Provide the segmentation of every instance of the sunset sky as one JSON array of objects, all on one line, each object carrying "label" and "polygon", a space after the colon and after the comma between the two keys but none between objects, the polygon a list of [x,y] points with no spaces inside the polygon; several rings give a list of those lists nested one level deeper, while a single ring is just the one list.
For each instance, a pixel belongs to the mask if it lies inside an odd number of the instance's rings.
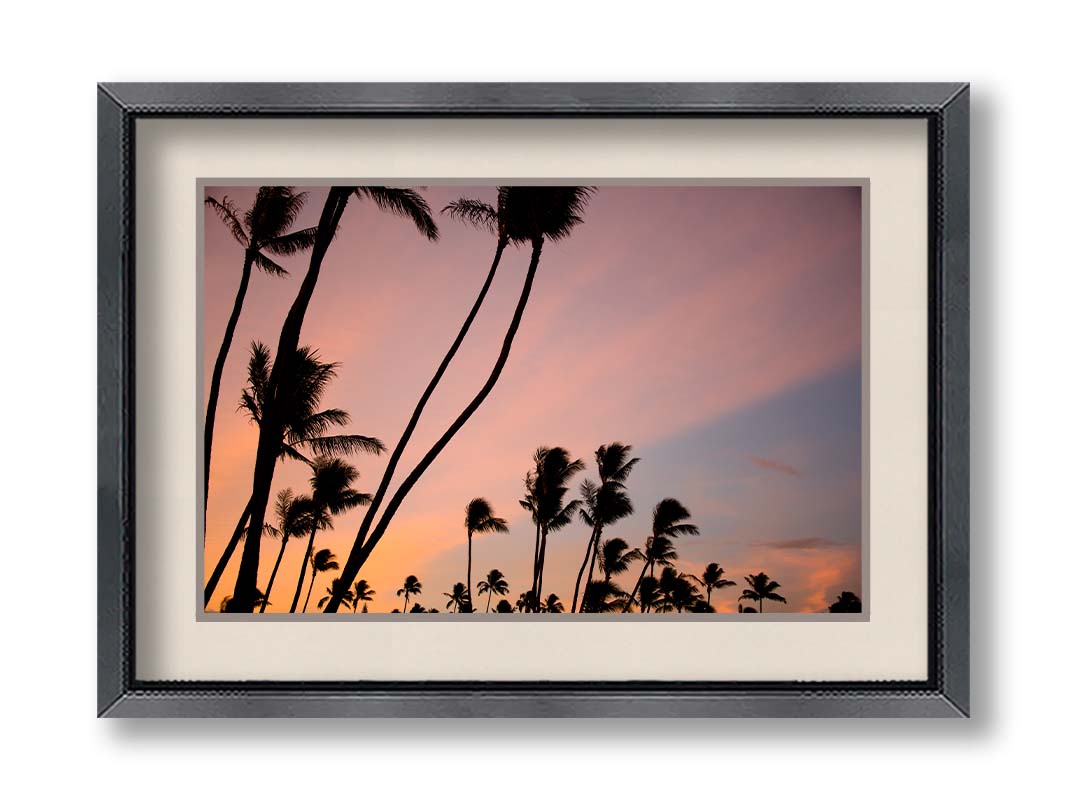
[{"label": "sunset sky", "polygon": [[[649,535],[653,506],[666,496],[686,504],[702,534],[677,541],[679,571],[698,574],[714,560],[740,585],[712,595],[718,612],[735,612],[744,574],[764,571],[780,583],[789,605],[769,604],[769,611],[823,611],[842,589],[861,594],[861,190],[857,187],[609,187],[593,195],[584,224],[562,243],[548,243],[509,362],[495,390],[418,483],[360,574],[378,592],[370,612],[388,612],[403,604],[394,592],[412,572],[425,587],[417,601],[445,612],[445,593],[466,576],[465,504],[483,495],[510,524],[511,534],[476,536],[473,553],[474,583],[497,567],[510,582],[512,604],[532,579],[533,524],[519,502],[536,447],[563,446],[590,466],[582,477],[595,477],[595,448],[617,440],[630,444],[640,461],[628,482],[636,513],[604,532],[640,546]],[[376,436],[392,447],[482,285],[493,254],[495,237],[436,214],[441,236],[435,244],[420,237],[411,223],[358,201],[349,204],[326,258],[301,339],[341,368],[322,405],[351,412],[350,432]],[[284,279],[255,271],[222,382],[213,453],[204,571],[213,568],[250,494],[257,429],[237,407],[253,339],[275,348],[281,325],[308,265],[306,253],[279,260],[291,273]],[[479,318],[427,409],[392,482],[394,488],[484,383],[499,349],[526,271],[530,248],[509,248]],[[243,252],[213,212],[205,211],[203,396],[240,277]],[[578,520],[548,538],[543,595],[556,592],[568,607],[590,530]],[[292,540],[271,596],[273,611],[288,611],[305,542]],[[315,538],[345,561],[363,510],[356,509]],[[493,187],[432,186],[422,191],[435,212],[460,195],[495,201]],[[280,461],[271,490],[309,491],[307,466]],[[358,456],[359,490],[373,493],[388,457]],[[206,187],[206,194],[249,208],[257,187]],[[327,189],[312,188],[297,227],[316,225]],[[265,589],[279,541],[264,538],[259,586]],[[232,593],[241,551],[237,551],[210,605]],[[316,581],[309,612],[338,573],[327,573]],[[618,582],[632,590],[639,566]],[[474,596],[475,609],[484,612],[486,597]]]}]

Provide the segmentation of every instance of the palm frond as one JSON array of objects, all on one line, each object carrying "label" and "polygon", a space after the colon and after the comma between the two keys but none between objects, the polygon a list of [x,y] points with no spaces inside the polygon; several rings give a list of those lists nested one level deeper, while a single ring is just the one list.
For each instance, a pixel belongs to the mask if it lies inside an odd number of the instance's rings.
[{"label": "palm frond", "polygon": [[291,186],[264,186],[259,189],[252,208],[246,213],[245,222],[252,239],[258,242],[263,242],[280,236],[294,224],[307,199],[307,193],[294,193]]},{"label": "palm frond", "polygon": [[430,208],[420,193],[411,188],[394,188],[378,186],[364,186],[351,188],[352,195],[367,197],[374,201],[382,210],[411,219],[419,232],[431,241],[436,241],[439,233]]},{"label": "palm frond", "polygon": [[448,214],[452,219],[468,223],[475,227],[481,228],[493,233],[498,232],[498,216],[497,209],[490,205],[478,200],[465,198],[448,203],[442,210],[442,213]]},{"label": "palm frond", "polygon": [[254,257],[253,261],[261,270],[268,274],[278,277],[287,276],[288,272],[280,265],[265,255],[261,252],[257,252]]},{"label": "palm frond", "polygon": [[317,231],[317,227],[311,227],[274,237],[264,241],[259,245],[267,251],[280,256],[290,256],[311,248],[314,244]]},{"label": "palm frond", "polygon": [[239,211],[225,195],[221,201],[209,196],[205,201],[205,205],[214,210],[221,220],[229,227],[231,234],[238,243],[247,248],[249,244],[249,239],[238,218]]},{"label": "palm frond", "polygon": [[318,456],[330,456],[351,455],[363,453],[378,455],[386,452],[386,447],[378,438],[353,434],[349,435],[319,436],[299,442],[306,445]]}]

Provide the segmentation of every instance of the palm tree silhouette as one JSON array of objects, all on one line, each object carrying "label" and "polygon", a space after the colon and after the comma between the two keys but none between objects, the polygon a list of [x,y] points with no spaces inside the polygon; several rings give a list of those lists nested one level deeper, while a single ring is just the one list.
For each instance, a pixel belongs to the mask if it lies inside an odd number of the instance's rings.
[{"label": "palm tree silhouette", "polygon": [[706,590],[706,602],[711,607],[711,594],[713,589],[720,589],[737,584],[733,581],[723,579],[724,570],[718,563],[712,562],[707,565],[700,577],[689,575],[689,577],[697,581]]},{"label": "palm tree silhouette", "polygon": [[409,575],[405,580],[403,586],[395,592],[398,597],[403,596],[404,600],[404,613],[407,612],[409,597],[412,595],[419,595],[422,591],[422,586],[417,577],[413,575]]},{"label": "palm tree silhouette", "polygon": [[[311,560],[311,567],[312,571],[307,594],[303,603],[302,613],[306,613],[306,609],[311,595],[316,577],[320,572],[333,571],[340,569],[334,555],[329,549],[324,548],[314,552]],[[330,596],[336,596],[339,603],[343,599],[352,595],[342,589],[341,590],[335,579],[333,589],[340,594]]]},{"label": "palm tree silhouette", "polygon": [[843,591],[838,596],[836,600],[828,608],[829,613],[862,613],[862,603],[860,598],[852,592],[848,591]]},{"label": "palm tree silhouette", "polygon": [[232,236],[246,250],[240,283],[214,366],[206,408],[204,436],[204,507],[207,507],[213,432],[222,375],[250,281],[253,265],[269,275],[286,276],[288,272],[266,254],[289,256],[312,247],[317,232],[314,227],[296,231],[289,231],[306,201],[306,193],[293,193],[292,188],[284,186],[267,186],[259,189],[251,208],[243,214],[225,197],[219,200],[209,196],[205,202],[228,227]]},{"label": "palm tree silhouette", "polygon": [[534,454],[535,469],[527,473],[525,481],[526,494],[520,505],[530,513],[535,525],[535,545],[532,589],[534,601],[530,606],[530,610],[540,610],[543,572],[548,534],[561,529],[570,523],[582,501],[576,500],[564,503],[569,481],[586,466],[580,459],[571,460],[568,451],[559,447],[552,448],[540,447]]},{"label": "palm tree silhouette", "polygon": [[[420,233],[432,240],[437,239],[437,229],[427,204],[419,193],[411,189],[363,186],[336,186],[330,188],[322,210],[307,271],[282,327],[263,402],[253,479],[247,534],[231,606],[234,611],[251,610],[259,564],[262,529],[279,450],[284,436],[283,422],[275,406],[291,392],[293,366],[304,319],[319,277],[323,260],[350,198],[369,199],[382,209],[411,219]],[[336,612],[340,598],[333,598],[327,605],[326,611]],[[351,587],[353,576],[341,575],[345,588]]]},{"label": "palm tree silhouette", "polygon": [[311,560],[316,533],[323,528],[329,529],[333,527],[333,517],[369,502],[369,496],[354,489],[352,485],[359,477],[358,471],[345,461],[334,457],[320,456],[313,461],[311,478],[313,513],[305,556],[302,561],[290,613],[295,613],[308,565]]},{"label": "palm tree silhouette", "polygon": [[[232,596],[226,595],[220,603],[219,610],[220,613],[228,613],[230,604],[232,601]],[[256,595],[256,601],[257,605],[263,602],[264,594],[257,590]]]},{"label": "palm tree silhouette", "polygon": [[563,612],[564,608],[562,600],[555,593],[550,593],[541,606],[541,611],[544,613],[551,613],[555,614]]},{"label": "palm tree silhouette", "polygon": [[607,579],[597,579],[587,583],[584,594],[581,608],[583,613],[615,613],[623,611],[626,605],[627,595],[615,582]]},{"label": "palm tree silhouette", "polygon": [[365,580],[362,579],[357,581],[353,590],[354,600],[353,611],[359,602],[363,602],[363,612],[367,613],[367,604],[373,601],[373,598],[376,593],[370,586],[370,584]]},{"label": "palm tree silhouette", "polygon": [[478,596],[487,593],[489,596],[487,602],[486,613],[489,613],[489,608],[494,594],[503,596],[509,594],[509,585],[504,576],[498,569],[492,569],[487,575],[485,579],[479,582],[477,586]]},{"label": "palm tree silhouette", "polygon": [[776,589],[780,588],[780,584],[772,580],[765,573],[761,572],[756,575],[746,575],[745,579],[750,588],[743,590],[739,599],[748,600],[758,603],[759,614],[763,612],[763,600],[765,599],[786,604],[786,599],[782,596],[775,593]]},{"label": "palm tree silhouette", "polygon": [[608,540],[603,543],[598,554],[598,562],[605,577],[608,581],[628,570],[631,563],[642,558],[642,551],[637,548],[631,549],[626,541],[617,537]]},{"label": "palm tree silhouette", "polygon": [[[658,608],[663,599],[663,594],[660,588],[660,584],[659,580],[651,576],[647,576],[640,579],[638,585],[639,605],[641,613],[647,613]],[[628,611],[629,605],[626,606]]]},{"label": "palm tree silhouette", "polygon": [[[492,391],[503,371],[529,299],[545,240],[558,241],[567,237],[583,221],[581,216],[593,190],[587,187],[503,187],[506,199],[497,209],[506,215],[506,230],[510,243],[531,243],[531,256],[525,282],[495,364],[481,389],[402,482],[368,536],[369,522],[361,525],[342,574],[342,580],[350,584],[383,535],[408,494],[437,457],[476,411]],[[336,606],[331,603],[325,611],[336,611]],[[380,502],[382,493],[376,494],[376,502]],[[245,584],[251,586],[254,580],[248,579]]]},{"label": "palm tree silhouette", "polygon": [[312,498],[305,495],[295,496],[291,489],[287,488],[278,493],[275,504],[275,512],[278,522],[277,534],[281,536],[281,544],[259,611],[264,614],[289,538],[300,538],[309,534],[312,528],[315,508]]},{"label": "palm tree silhouette", "polygon": [[[282,417],[283,437],[278,458],[295,460],[311,466],[313,461],[301,451],[306,450],[315,456],[367,453],[380,454],[385,448],[377,438],[360,435],[331,435],[332,428],[349,424],[349,413],[337,408],[319,409],[324,392],[337,373],[338,364],[321,362],[316,351],[301,346],[297,351],[292,389],[283,402],[278,403],[278,414]],[[270,349],[254,341],[248,367],[248,381],[239,404],[254,424],[260,425],[261,410],[271,368]],[[205,587],[205,608],[245,532],[251,510],[251,497]]]},{"label": "palm tree silhouette", "polygon": [[520,594],[515,606],[515,610],[520,613],[528,612],[532,613],[531,608],[534,600],[532,591],[527,591]]},{"label": "palm tree silhouette", "polygon": [[690,582],[687,575],[681,574],[672,566],[664,566],[659,579],[660,583],[660,588],[663,593],[663,602],[659,611],[665,611],[674,610],[680,613],[692,609],[699,600],[699,593],[695,586]]},{"label": "palm tree silhouette", "polygon": [[470,595],[465,584],[458,582],[454,584],[451,593],[443,593],[448,600],[446,604],[446,609],[450,609],[454,613],[457,611],[462,611],[469,606],[471,602]]},{"label": "palm tree silhouette", "polygon": [[645,563],[627,603],[626,610],[628,611],[647,571],[649,577],[654,577],[655,564],[669,565],[676,556],[671,540],[680,535],[699,535],[699,529],[694,525],[686,522],[690,517],[688,510],[675,498],[666,498],[657,504],[653,513],[652,535],[646,541],[646,546],[644,555]]},{"label": "palm tree silhouette", "polygon": [[625,482],[633,468],[640,459],[628,457],[632,448],[618,441],[608,445],[601,445],[595,455],[600,481],[599,486],[588,480],[584,481],[580,489],[585,507],[580,512],[581,519],[591,528],[590,538],[576,581],[570,612],[575,613],[583,575],[588,564],[589,570],[586,580],[587,585],[593,578],[593,568],[589,561],[598,551],[601,535],[604,528],[632,514],[633,506],[626,492]]},{"label": "palm tree silhouette", "polygon": [[[471,586],[472,556],[472,538],[475,533],[509,533],[506,519],[494,516],[493,509],[487,500],[483,498],[475,498],[468,503],[465,514],[465,525],[468,536],[467,581],[466,586]],[[463,609],[472,613],[473,607]]]},{"label": "palm tree silhouette", "polygon": [[[336,593],[340,593],[340,606],[347,608],[352,607],[354,611],[353,598],[353,591],[341,591],[339,585],[339,581],[335,578],[323,597],[318,602],[317,606],[320,610]],[[334,564],[334,569],[338,568],[337,562],[330,562]]]}]

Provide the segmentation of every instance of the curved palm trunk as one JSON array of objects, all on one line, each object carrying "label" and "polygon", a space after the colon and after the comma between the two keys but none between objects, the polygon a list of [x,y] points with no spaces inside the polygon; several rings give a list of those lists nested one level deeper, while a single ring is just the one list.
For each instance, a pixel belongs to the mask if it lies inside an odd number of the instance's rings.
[{"label": "curved palm trunk", "polygon": [[532,608],[532,599],[537,592],[537,581],[538,567],[541,562],[541,525],[539,522],[534,529],[534,577],[530,581],[530,591],[529,595],[531,607],[526,609],[527,613],[536,614],[541,608]]},{"label": "curved palm trunk", "polygon": [[646,560],[633,591],[630,593],[624,612],[625,613],[629,612],[636,594],[648,568],[651,560]]},{"label": "curved palm trunk", "polygon": [[259,608],[259,613],[265,613],[269,598],[289,537],[288,535],[283,535],[279,552],[264,594],[262,603]]},{"label": "curved palm trunk", "polygon": [[[593,571],[592,565],[589,564],[591,554],[595,551],[595,544],[599,537],[599,525],[596,525],[591,532],[590,540],[584,555],[583,561],[576,580],[574,595],[572,600],[571,613],[575,613],[583,575],[588,564],[589,568],[586,589],[588,588],[588,584],[591,579]],[[583,594],[583,609],[584,607],[584,592]]]},{"label": "curved palm trunk", "polygon": [[299,343],[301,328],[320,273],[322,262],[335,233],[350,194],[346,188],[330,188],[321,216],[306,276],[283,324],[263,405],[253,480],[251,507],[245,545],[233,596],[226,610],[245,614],[254,610],[257,587],[261,538],[277,458],[281,448],[284,431],[274,407],[274,400],[280,388],[288,385],[288,374]]},{"label": "curved palm trunk", "polygon": [[467,587],[468,595],[470,598],[470,612],[473,613],[473,590],[471,584],[471,573],[472,551],[472,532],[468,530],[468,550],[467,573]]},{"label": "curved palm trunk", "polygon": [[[505,335],[498,358],[489,377],[479,392],[436,443],[431,448],[398,488],[363,547],[357,537],[339,580],[342,592],[349,589],[358,572],[385,532],[393,517],[410,491],[440,453],[481,405],[497,383],[506,363],[532,289],[543,246],[543,237],[534,240],[528,273],[509,328]],[[333,597],[324,610],[328,613],[335,613],[339,604]]]},{"label": "curved palm trunk", "polygon": [[377,489],[359,527],[352,551],[353,555],[363,546],[371,526],[384,498],[399,462],[429,400],[464,340],[490,289],[498,269],[501,258],[508,241],[506,237],[500,236],[498,240],[496,251],[488,274],[476,299],[451,346],[440,363],[437,370],[420,397],[398,442],[391,454]]},{"label": "curved palm trunk", "polygon": [[289,613],[295,613],[302,590],[302,585],[307,572],[307,568],[312,559],[314,538],[319,525],[319,518],[317,514],[312,523],[311,530],[308,537],[308,543],[304,558],[303,558],[296,588]]},{"label": "curved palm trunk", "polygon": [[314,583],[317,575],[317,571],[313,566],[312,572],[311,579],[309,583],[309,587],[303,606],[301,613],[306,613],[307,606],[312,592]]},{"label": "curved palm trunk", "polygon": [[[593,544],[593,550],[592,559],[589,566],[589,571],[587,575],[585,588],[583,592],[580,610],[584,610],[589,588],[595,572],[596,566],[596,554],[599,549],[599,544],[602,537],[602,528],[600,529]],[[605,574],[605,580],[608,580],[608,576]]]},{"label": "curved palm trunk", "polygon": [[493,591],[490,587],[488,594],[488,599],[487,603],[486,612],[488,614],[490,610],[492,595],[493,597]]},{"label": "curved palm trunk", "polygon": [[547,530],[541,534],[540,556],[537,568],[537,573],[535,593],[535,605],[536,613],[540,613],[541,609],[541,599],[543,584],[543,573],[545,561],[545,555],[547,547]]},{"label": "curved palm trunk", "polygon": [[[407,613],[408,604],[409,596],[405,593],[404,600],[404,608],[403,613]],[[329,608],[327,608],[327,611],[329,611]]]},{"label": "curved palm trunk", "polygon": [[230,539],[205,587],[204,594],[204,604],[205,610],[218,584],[222,575],[238,545],[249,517],[251,500],[249,500],[232,534]]},{"label": "curved palm trunk", "polygon": [[204,436],[204,508],[206,513],[208,499],[210,468],[214,425],[222,376],[249,284],[255,251],[251,244],[246,252],[240,283],[213,370],[206,410]]}]

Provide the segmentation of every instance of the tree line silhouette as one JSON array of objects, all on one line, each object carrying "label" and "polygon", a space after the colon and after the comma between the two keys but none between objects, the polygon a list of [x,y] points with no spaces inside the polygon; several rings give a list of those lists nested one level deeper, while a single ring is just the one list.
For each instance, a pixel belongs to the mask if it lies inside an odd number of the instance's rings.
[{"label": "tree line silhouette", "polygon": [[[485,281],[456,336],[411,412],[407,425],[391,452],[377,437],[339,432],[352,422],[348,411],[319,408],[326,389],[340,366],[320,359],[317,351],[300,344],[301,329],[327,253],[349,202],[364,201],[411,221],[419,234],[435,242],[439,231],[425,199],[414,189],[361,186],[331,186],[316,226],[291,231],[308,198],[289,187],[261,186],[250,209],[242,213],[226,197],[205,199],[244,251],[241,279],[216,360],[206,406],[204,437],[204,512],[209,498],[212,439],[222,377],[254,268],[280,278],[289,274],[269,256],[289,256],[310,250],[309,265],[284,322],[274,352],[261,342],[252,342],[245,385],[238,404],[259,431],[250,496],[204,589],[205,609],[233,556],[241,551],[235,587],[220,603],[220,612],[265,613],[290,539],[306,539],[288,613],[307,612],[319,573],[339,572],[313,607],[329,614],[345,609],[366,614],[377,593],[358,575],[413,487],[490,394],[503,371],[526,308],[545,245],[568,237],[580,224],[594,189],[587,187],[498,187],[495,205],[464,197],[446,205],[442,213],[493,234],[495,247]],[[625,484],[638,462],[628,445],[618,442],[600,446],[595,453],[596,480],[584,479],[570,499],[571,483],[587,466],[562,447],[538,447],[518,505],[530,515],[534,530],[529,588],[509,602],[510,584],[499,569],[491,569],[475,588],[478,596],[487,595],[485,613],[507,613],[563,613],[566,601],[543,587],[549,539],[579,519],[590,531],[569,604],[570,613],[715,613],[711,593],[735,586],[718,563],[708,563],[699,577],[677,571],[677,540],[701,534],[682,502],[668,496],[654,506],[648,537],[635,548],[619,537],[605,537],[606,530],[635,512]],[[491,288],[505,248],[529,245],[530,256],[524,284],[488,378],[450,425],[399,484],[387,504],[385,497],[426,405],[461,346]],[[458,581],[444,596],[446,613],[475,613],[471,585],[474,535],[510,532],[507,523],[482,496],[466,504],[464,522],[467,538],[466,582]],[[329,549],[315,549],[316,533],[332,529],[349,510],[366,507],[343,565]],[[745,576],[747,587],[739,595],[739,613],[763,612],[763,601],[787,604],[778,584],[763,573]],[[307,492],[285,488],[274,495],[273,522],[266,519],[276,464],[289,459],[308,467]],[[374,493],[357,491],[358,471],[347,459],[357,455],[390,456]],[[404,605],[393,613],[440,613],[411,599],[422,595],[423,585],[415,575],[408,575],[395,593]],[[258,587],[262,536],[279,538],[279,550],[264,591]],[[863,607],[857,595],[844,591],[828,611],[858,613]],[[641,566],[630,590],[619,583],[635,564]]]}]

